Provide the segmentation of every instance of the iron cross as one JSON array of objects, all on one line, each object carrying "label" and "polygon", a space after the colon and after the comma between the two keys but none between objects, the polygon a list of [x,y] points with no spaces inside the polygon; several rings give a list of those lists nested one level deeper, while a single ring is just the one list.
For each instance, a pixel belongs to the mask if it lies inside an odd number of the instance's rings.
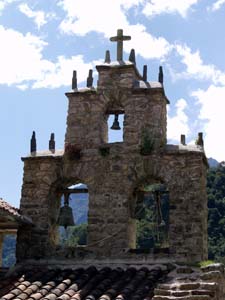
[{"label": "iron cross", "polygon": [[115,42],[117,42],[117,59],[118,61],[122,61],[123,59],[123,41],[130,40],[131,40],[131,37],[129,36],[123,36],[123,31],[122,29],[118,29],[117,32],[117,36],[112,37],[111,36],[110,41]]}]

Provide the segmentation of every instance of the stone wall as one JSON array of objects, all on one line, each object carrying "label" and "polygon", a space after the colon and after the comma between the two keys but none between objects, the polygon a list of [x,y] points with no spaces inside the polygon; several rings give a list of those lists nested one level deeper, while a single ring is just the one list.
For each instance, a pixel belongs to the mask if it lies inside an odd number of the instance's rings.
[{"label": "stone wall", "polygon": [[61,177],[62,159],[59,157],[40,157],[33,158],[32,157],[24,159],[24,172],[22,192],[22,196],[20,206],[20,210],[21,214],[28,216],[31,218],[35,226],[20,226],[18,230],[17,239],[17,258],[19,261],[28,257],[39,258],[49,254],[52,246],[56,244],[55,237],[56,232],[54,228],[60,205],[60,196],[54,188],[55,183],[63,177]]},{"label": "stone wall", "polygon": [[141,155],[138,150],[131,152],[123,142],[108,145],[110,153],[106,156],[102,156],[98,149],[83,150],[79,160],[66,157],[36,157],[25,159],[25,171],[21,205],[21,212],[31,217],[36,226],[29,229],[29,234],[21,229],[18,234],[18,245],[17,252],[19,258],[43,256],[49,254],[56,255],[57,241],[57,229],[56,222],[59,211],[59,199],[64,187],[81,182],[87,184],[89,192],[88,235],[88,244],[86,248],[99,257],[129,257],[129,249],[135,248],[136,230],[136,223],[132,216],[132,211],[135,189],[143,182],[150,183],[157,180],[168,185],[170,200],[169,248],[170,256],[187,260],[201,260],[207,258],[207,203],[205,189],[205,178],[206,166],[204,162],[204,153],[197,151],[172,150],[166,148],[160,152],[156,151],[146,156]]},{"label": "stone wall", "polygon": [[216,300],[220,300],[224,299],[225,292],[224,285],[225,281],[224,268],[224,264],[212,264],[207,266],[200,269],[196,267],[176,266],[174,270],[169,273],[167,279],[167,283],[159,284],[154,291],[154,295],[153,300],[183,299],[184,300],[209,300],[211,299]]},{"label": "stone wall", "polygon": [[83,148],[87,148],[98,147],[102,144],[108,142],[108,130],[107,121],[109,114],[114,112],[119,111],[124,113],[124,143],[134,146],[140,145],[144,129],[154,143],[154,147],[157,148],[164,146],[166,143],[166,107],[167,101],[162,87],[160,84],[155,88],[145,87],[147,88],[140,88],[135,86],[135,82],[139,82],[136,69],[133,65],[129,65],[129,69],[125,66],[113,68],[102,68],[99,66],[99,78],[97,90],[93,88],[80,90],[66,94],[69,100],[69,105],[67,121],[67,129],[65,141],[66,144],[73,144]]},{"label": "stone wall", "polygon": [[[142,257],[128,251],[136,247],[136,221],[133,217],[133,210],[135,206],[135,192],[140,185],[144,183],[150,184],[154,182],[166,184],[169,190],[170,203],[169,246],[169,257],[175,259],[182,259],[187,261],[207,259],[207,228],[206,163],[204,151],[200,146],[178,146],[166,145],[166,106],[168,101],[165,95],[162,83],[145,83],[133,64],[118,65],[98,66],[99,78],[97,88],[89,88],[77,90],[67,94],[69,104],[64,154],[50,153],[35,153],[30,157],[24,159],[24,178],[21,203],[21,213],[32,218],[35,225],[33,228],[20,228],[18,233],[17,256],[19,260],[27,258],[54,257],[66,255],[63,251],[58,251],[56,222],[59,212],[60,198],[64,189],[73,184],[81,182],[87,184],[89,193],[88,232],[88,244],[81,256],[90,255],[96,258],[115,258],[138,259]],[[109,144],[107,139],[108,133],[107,119],[109,114],[119,113],[124,113],[124,142]],[[143,260],[149,260],[151,255],[146,255]]]}]

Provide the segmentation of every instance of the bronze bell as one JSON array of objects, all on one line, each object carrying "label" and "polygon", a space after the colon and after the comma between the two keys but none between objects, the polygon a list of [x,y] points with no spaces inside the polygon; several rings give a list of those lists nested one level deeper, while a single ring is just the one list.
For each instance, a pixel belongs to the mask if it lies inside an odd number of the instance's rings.
[{"label": "bronze bell", "polygon": [[64,206],[60,208],[59,216],[57,222],[57,223],[59,226],[63,226],[65,229],[69,226],[74,226],[75,224],[73,216],[72,208],[69,205],[69,194],[65,194],[64,197]]},{"label": "bronze bell", "polygon": [[118,114],[115,114],[115,118],[112,126],[111,127],[112,130],[120,130],[121,129],[119,123],[118,118]]}]

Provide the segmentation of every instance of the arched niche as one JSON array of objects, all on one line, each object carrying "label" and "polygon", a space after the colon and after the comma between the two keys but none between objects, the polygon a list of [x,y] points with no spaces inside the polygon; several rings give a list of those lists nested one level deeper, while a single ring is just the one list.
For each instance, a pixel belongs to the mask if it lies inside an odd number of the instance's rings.
[{"label": "arched niche", "polygon": [[[49,219],[50,226],[49,227],[49,239],[51,244],[53,248],[58,247],[68,247],[85,246],[87,243],[87,230],[88,222],[89,200],[89,195],[88,186],[80,180],[74,180],[74,184],[71,184],[71,181],[65,183],[61,182],[57,184],[52,188],[50,200]],[[69,207],[74,223],[63,223],[62,218],[64,215],[63,210],[65,206]],[[67,210],[66,216],[68,216],[68,212]]]},{"label": "arched niche", "polygon": [[167,185],[158,179],[154,180],[145,180],[138,183],[133,192],[131,201],[130,206],[130,215],[132,220],[132,224],[133,230],[130,230],[130,238],[133,250],[137,253],[148,252],[156,251],[156,252],[160,249],[169,249],[169,191]]},{"label": "arched niche", "polygon": [[105,132],[104,137],[105,135],[105,143],[123,142],[124,140],[124,121],[126,117],[125,114],[125,110],[124,106],[121,101],[119,94],[118,93],[117,97],[114,95],[108,95],[107,102],[104,112],[104,116],[105,124],[104,128]]}]

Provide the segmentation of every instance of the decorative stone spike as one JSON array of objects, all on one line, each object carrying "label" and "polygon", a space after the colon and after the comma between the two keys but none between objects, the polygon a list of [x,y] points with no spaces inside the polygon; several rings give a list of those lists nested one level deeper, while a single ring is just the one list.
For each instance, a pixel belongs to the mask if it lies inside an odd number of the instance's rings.
[{"label": "decorative stone spike", "polygon": [[33,131],[32,136],[30,143],[30,152],[32,153],[36,152],[37,148],[36,141],[35,131]]},{"label": "decorative stone spike", "polygon": [[87,80],[87,87],[91,88],[93,85],[93,78],[92,73],[93,75],[93,70],[89,70],[89,74]]},{"label": "decorative stone spike", "polygon": [[203,133],[201,132],[198,133],[198,137],[196,143],[196,144],[203,147],[204,145],[203,137]]},{"label": "decorative stone spike", "polygon": [[146,83],[147,81],[147,65],[144,65],[143,68],[143,79]]},{"label": "decorative stone spike", "polygon": [[72,90],[76,90],[77,88],[77,73],[74,69],[73,73],[72,84]]},{"label": "decorative stone spike", "polygon": [[136,64],[135,51],[136,50],[132,49],[131,50],[129,57],[129,61],[133,63],[135,66]]},{"label": "decorative stone spike", "polygon": [[163,83],[163,69],[161,65],[159,68],[158,80],[162,85]]},{"label": "decorative stone spike", "polygon": [[105,54],[105,63],[106,63],[110,64],[111,60],[110,56],[110,52],[108,49]]},{"label": "decorative stone spike", "polygon": [[180,142],[182,145],[186,145],[186,139],[185,141],[186,138],[184,134],[181,134]]},{"label": "decorative stone spike", "polygon": [[49,150],[53,152],[55,152],[55,146],[54,133],[51,133],[50,139],[49,142]]}]

